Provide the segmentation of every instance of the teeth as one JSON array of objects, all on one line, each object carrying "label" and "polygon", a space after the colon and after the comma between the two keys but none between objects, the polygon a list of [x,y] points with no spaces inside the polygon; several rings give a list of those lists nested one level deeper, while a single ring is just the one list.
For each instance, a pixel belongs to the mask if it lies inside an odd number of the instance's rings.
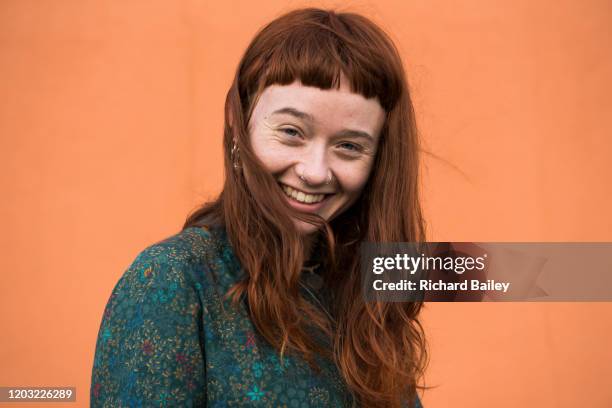
[{"label": "teeth", "polygon": [[324,194],[308,194],[294,189],[288,186],[282,185],[282,189],[287,195],[300,202],[307,203],[317,203],[323,200],[325,196]]}]

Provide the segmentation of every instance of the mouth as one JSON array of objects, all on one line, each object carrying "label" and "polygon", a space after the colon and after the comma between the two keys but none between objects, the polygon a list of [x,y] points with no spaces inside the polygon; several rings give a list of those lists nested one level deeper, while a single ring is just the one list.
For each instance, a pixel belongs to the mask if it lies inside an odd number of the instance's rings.
[{"label": "mouth", "polygon": [[295,201],[301,204],[311,205],[318,204],[324,201],[328,197],[332,195],[323,193],[319,194],[313,194],[301,191],[293,188],[284,184],[280,184],[281,187],[286,196]]},{"label": "mouth", "polygon": [[283,191],[287,197],[292,198],[296,201],[303,204],[315,204],[319,203],[325,199],[328,194],[313,194],[307,193],[303,191],[297,190],[291,187],[281,184]]}]

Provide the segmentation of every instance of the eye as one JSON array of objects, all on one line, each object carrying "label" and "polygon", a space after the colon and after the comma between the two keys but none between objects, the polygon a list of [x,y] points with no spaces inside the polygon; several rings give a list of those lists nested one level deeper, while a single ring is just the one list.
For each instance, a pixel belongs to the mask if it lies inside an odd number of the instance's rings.
[{"label": "eye", "polygon": [[281,128],[280,131],[286,135],[292,137],[292,138],[295,137],[300,136],[300,134],[299,130],[296,129],[291,127],[284,127],[286,128]]},{"label": "eye", "polygon": [[357,144],[350,142],[343,142],[338,145],[342,150],[345,150],[351,152],[361,152],[363,149],[363,147]]}]

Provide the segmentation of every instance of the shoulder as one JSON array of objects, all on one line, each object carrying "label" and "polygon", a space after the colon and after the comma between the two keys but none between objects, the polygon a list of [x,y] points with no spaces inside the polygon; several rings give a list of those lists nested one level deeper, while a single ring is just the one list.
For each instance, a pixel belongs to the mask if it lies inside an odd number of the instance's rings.
[{"label": "shoulder", "polygon": [[240,267],[234,255],[224,230],[217,228],[190,227],[178,233],[148,247],[139,253],[120,279],[113,293],[126,292],[141,292],[157,288],[173,291],[190,289],[200,291],[204,287],[225,282],[230,284],[236,281]]},{"label": "shoulder", "polygon": [[134,261],[134,264],[152,264],[173,267],[190,266],[211,260],[218,257],[224,245],[223,239],[224,233],[219,230],[212,230],[207,228],[191,227],[150,246],[141,251]]},{"label": "shoulder", "polygon": [[[182,406],[203,405],[205,397],[204,353],[201,344],[203,291],[206,287],[205,278],[212,267],[208,264],[218,259],[225,245],[221,237],[207,231],[189,228],[143,250],[126,270],[115,287],[105,309],[98,336],[92,374],[91,397],[91,406],[150,406],[159,405],[160,396],[165,395],[169,406]],[[185,369],[190,370],[193,376],[184,376]],[[222,270],[226,262],[217,262]]]}]

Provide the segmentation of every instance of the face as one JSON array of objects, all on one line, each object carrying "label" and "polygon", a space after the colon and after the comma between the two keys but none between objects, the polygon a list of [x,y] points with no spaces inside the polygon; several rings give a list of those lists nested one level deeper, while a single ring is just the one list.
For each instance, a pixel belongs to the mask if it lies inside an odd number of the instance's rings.
[{"label": "face", "polygon": [[[281,187],[290,206],[301,212],[312,213],[330,221],[347,209],[357,200],[369,177],[377,150],[380,134],[385,118],[385,113],[377,99],[367,99],[358,94],[351,92],[348,84],[343,77],[339,89],[322,90],[318,88],[305,86],[298,81],[288,85],[271,85],[263,91],[253,111],[249,125],[252,148],[269,172],[274,176]],[[295,219],[296,226],[302,235],[309,235],[316,231],[316,226]]]}]

